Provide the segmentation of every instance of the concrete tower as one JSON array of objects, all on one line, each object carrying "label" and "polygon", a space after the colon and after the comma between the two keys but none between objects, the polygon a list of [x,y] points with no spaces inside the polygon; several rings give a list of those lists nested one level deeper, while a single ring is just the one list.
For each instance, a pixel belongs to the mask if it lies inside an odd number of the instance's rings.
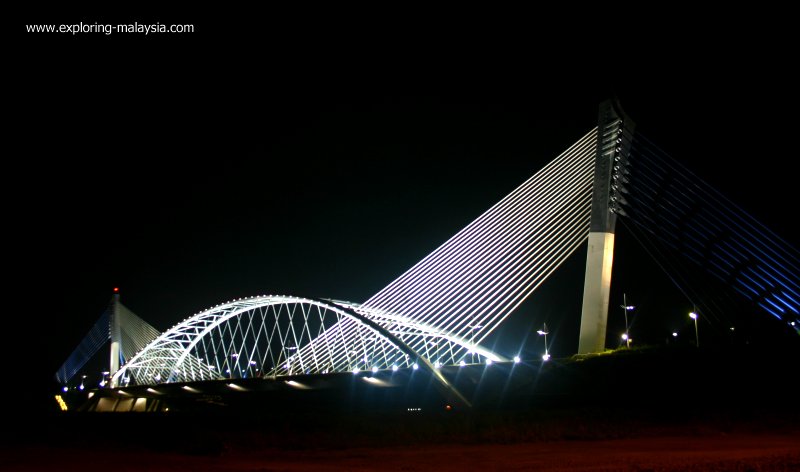
[{"label": "concrete tower", "polygon": [[598,124],[597,143],[590,231],[588,238],[588,245],[578,353],[603,352],[605,345],[609,298],[613,260],[616,214],[615,201],[622,197],[624,175],[635,125],[623,112],[616,101],[608,100],[600,105]]}]

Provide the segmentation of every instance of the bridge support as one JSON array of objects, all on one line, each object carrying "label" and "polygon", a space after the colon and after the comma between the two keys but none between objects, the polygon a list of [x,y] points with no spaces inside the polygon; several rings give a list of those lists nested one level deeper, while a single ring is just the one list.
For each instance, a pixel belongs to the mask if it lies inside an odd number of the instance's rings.
[{"label": "bridge support", "polygon": [[604,351],[613,259],[615,233],[611,232],[589,232],[582,312],[579,342],[579,354],[587,353],[600,352]]},{"label": "bridge support", "polygon": [[109,374],[109,378],[113,379],[115,373],[119,370],[120,364],[120,348],[121,340],[120,317],[120,303],[119,299],[120,295],[116,289],[113,298],[113,303],[110,321],[110,351]]},{"label": "bridge support", "polygon": [[599,113],[596,156],[590,229],[589,235],[578,353],[583,354],[604,351],[605,343],[615,235],[616,211],[615,202],[624,191],[622,173],[626,164],[635,124],[623,113],[616,101],[609,100],[601,104]]}]

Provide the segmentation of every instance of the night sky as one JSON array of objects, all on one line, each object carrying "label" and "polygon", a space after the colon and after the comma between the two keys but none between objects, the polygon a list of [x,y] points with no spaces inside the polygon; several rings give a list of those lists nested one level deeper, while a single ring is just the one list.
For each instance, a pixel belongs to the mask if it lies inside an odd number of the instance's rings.
[{"label": "night sky", "polygon": [[[52,375],[105,308],[113,287],[120,287],[123,304],[162,331],[203,308],[235,298],[260,294],[289,294],[363,301],[447,239],[594,126],[600,101],[615,95],[643,133],[797,247],[795,174],[788,166],[795,157],[798,96],[788,33],[780,28],[757,37],[731,23],[710,34],[699,25],[628,30],[624,35],[564,34],[517,19],[506,28],[500,18],[487,28],[476,20],[382,18],[366,26],[360,21],[333,22],[325,18],[266,16],[241,28],[211,16],[188,13],[167,18],[141,17],[137,21],[194,22],[198,33],[179,36],[17,36],[10,69],[14,86],[7,88],[7,140],[3,176],[6,246],[12,277],[5,314],[12,351],[27,353],[19,363],[37,366],[24,375],[43,389],[52,388]],[[560,333],[552,341],[557,356],[576,352],[584,253],[579,253],[514,318],[514,326],[532,331],[545,321]],[[672,299],[676,318],[660,324],[683,323],[689,301],[679,298],[652,264],[619,235],[617,267],[629,271],[618,280],[652,280],[636,290],[612,286],[612,307],[625,290],[637,305],[662,307]],[[86,21],[85,14],[46,19],[31,14],[23,23]],[[500,350],[521,341],[497,339]]]}]

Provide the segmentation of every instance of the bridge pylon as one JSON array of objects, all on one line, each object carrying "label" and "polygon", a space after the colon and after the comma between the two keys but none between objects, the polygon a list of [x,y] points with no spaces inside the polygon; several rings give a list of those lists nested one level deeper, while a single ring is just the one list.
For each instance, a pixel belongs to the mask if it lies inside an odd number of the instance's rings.
[{"label": "bridge pylon", "polygon": [[601,352],[605,349],[605,343],[614,248],[616,215],[617,209],[615,202],[624,191],[621,179],[623,169],[626,166],[635,127],[635,123],[626,116],[616,100],[609,100],[602,103],[599,110],[590,228],[588,243],[578,354]]},{"label": "bridge pylon", "polygon": [[112,299],[110,323],[110,350],[109,373],[109,378],[113,378],[120,366],[120,350],[121,340],[120,317],[120,297],[119,290],[115,287]]},{"label": "bridge pylon", "polygon": [[160,332],[132,312],[120,302],[119,288],[115,288],[113,295],[107,307],[84,338],[55,374],[56,380],[63,385],[67,384],[107,342],[109,347],[109,378],[114,379],[116,374],[125,362],[159,336]]}]

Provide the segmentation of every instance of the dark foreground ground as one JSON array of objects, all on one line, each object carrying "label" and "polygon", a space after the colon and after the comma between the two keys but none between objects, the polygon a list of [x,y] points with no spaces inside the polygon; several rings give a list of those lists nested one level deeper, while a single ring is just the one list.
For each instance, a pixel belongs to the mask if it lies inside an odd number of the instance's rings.
[{"label": "dark foreground ground", "polygon": [[[683,351],[651,351],[573,361],[499,374],[481,371],[471,392],[475,409],[446,408],[447,403],[413,381],[407,382],[394,402],[385,403],[391,396],[374,397],[376,391],[350,388],[367,382],[347,377],[345,389],[331,388],[327,393],[305,397],[264,392],[245,396],[178,397],[168,413],[15,412],[6,408],[0,439],[0,471],[141,471],[414,470],[673,471],[800,471],[800,412],[795,371],[796,351],[695,353]],[[423,406],[421,412],[400,408],[406,400]],[[389,403],[399,408],[376,408]],[[371,396],[381,401],[366,402]]]},{"label": "dark foreground ground", "polygon": [[167,414],[71,414],[31,418],[24,423],[5,424],[6,432],[18,431],[19,435],[7,435],[0,447],[0,471],[209,471],[380,470],[413,471],[429,470],[656,471],[800,471],[800,417],[791,405],[771,405],[758,408],[719,408],[709,405],[688,410],[683,403],[674,408],[664,404],[663,409],[580,406],[518,412],[505,411],[431,412],[424,414],[326,415],[287,415],[279,419]]},{"label": "dark foreground ground", "polygon": [[789,471],[800,470],[800,433],[784,431],[779,433],[753,432],[727,432],[707,430],[641,437],[630,437],[608,440],[566,440],[525,442],[506,444],[422,444],[377,447],[309,448],[289,450],[260,445],[237,444],[213,453],[162,451],[133,447],[100,448],[89,446],[76,447],[32,445],[3,450],[1,455],[0,470],[19,471],[288,471],[312,470],[335,471],[367,471],[378,470],[401,471],[527,470],[544,471]]}]

